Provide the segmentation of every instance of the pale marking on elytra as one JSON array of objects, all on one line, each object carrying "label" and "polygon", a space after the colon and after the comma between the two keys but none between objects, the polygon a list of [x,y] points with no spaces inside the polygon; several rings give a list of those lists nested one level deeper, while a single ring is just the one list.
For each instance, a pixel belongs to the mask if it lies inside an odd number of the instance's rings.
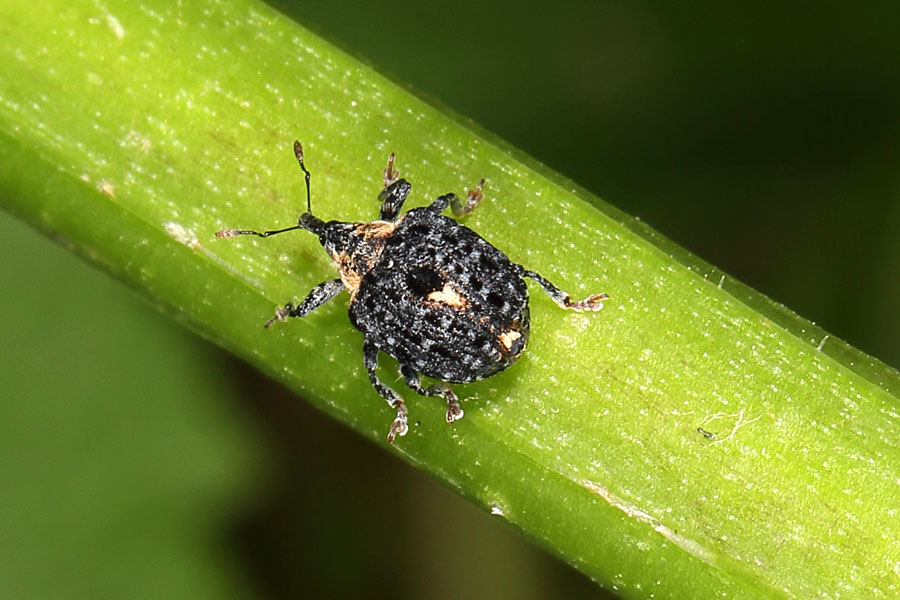
[{"label": "pale marking on elytra", "polygon": [[432,292],[428,294],[427,298],[431,301],[438,303],[461,308],[467,306],[467,300],[458,293],[453,287],[446,283],[441,290]]},{"label": "pale marking on elytra", "polygon": [[508,352],[512,347],[514,341],[522,337],[522,335],[520,332],[513,330],[502,332],[499,336],[501,343]]}]

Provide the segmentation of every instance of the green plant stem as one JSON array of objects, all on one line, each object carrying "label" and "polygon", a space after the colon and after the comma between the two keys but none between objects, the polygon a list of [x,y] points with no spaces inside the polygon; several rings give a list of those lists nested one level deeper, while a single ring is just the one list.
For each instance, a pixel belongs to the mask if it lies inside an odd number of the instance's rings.
[{"label": "green plant stem", "polygon": [[[520,363],[497,377],[458,389],[467,416],[452,428],[443,423],[444,406],[403,389],[415,427],[391,449],[540,541],[605,586],[628,598],[888,598],[900,594],[900,521],[897,516],[900,463],[897,374],[714,270],[648,230],[467,124],[440,112],[272,10],[249,0],[183,4],[74,1],[0,6],[0,187],[4,206],[135,287],[183,322],[281,380],[364,435],[383,442],[392,414],[371,388],[361,366],[361,335],[346,321],[344,296],[305,319],[262,329],[273,309],[335,274],[316,239],[302,232],[269,239],[216,240],[214,232],[225,227],[276,228],[294,224],[305,202],[301,175],[290,151],[294,138],[303,140],[313,180],[313,210],[324,219],[372,220],[386,157],[395,150],[399,172],[413,183],[412,206],[449,191],[463,192],[485,176],[487,200],[466,222],[515,260],[545,275],[577,298],[605,290],[613,297],[601,314],[566,314],[533,289],[531,347]],[[392,383],[393,361],[384,361],[383,377]]]}]

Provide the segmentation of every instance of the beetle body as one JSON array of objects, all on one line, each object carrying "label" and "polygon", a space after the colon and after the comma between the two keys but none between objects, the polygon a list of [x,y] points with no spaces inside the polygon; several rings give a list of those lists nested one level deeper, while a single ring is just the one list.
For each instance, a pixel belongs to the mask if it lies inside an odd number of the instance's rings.
[{"label": "beetle body", "polygon": [[363,278],[355,295],[351,291],[350,320],[380,349],[418,373],[449,383],[472,382],[494,374],[513,364],[525,348],[529,330],[528,291],[517,266],[473,231],[442,215],[433,207],[412,209],[400,218],[390,236],[385,238],[380,256]]},{"label": "beetle body", "polygon": [[[439,197],[430,205],[399,214],[411,187],[393,171],[393,154],[385,171],[379,220],[361,223],[320,220],[309,211],[309,176],[299,142],[295,142],[294,152],[306,176],[308,207],[296,226],[274,231],[222,230],[216,236],[225,238],[248,234],[264,237],[295,229],[305,229],[317,235],[341,277],[317,285],[299,305],[285,304],[265,325],[291,317],[303,317],[345,290],[350,294],[349,317],[354,326],[364,334],[363,358],[372,385],[397,413],[388,433],[389,442],[408,432],[405,400],[376,376],[378,352],[384,352],[397,360],[406,383],[420,395],[444,397],[448,404],[446,418],[449,424],[464,416],[458,400],[448,383],[467,383],[489,377],[511,366],[521,355],[528,342],[530,322],[526,278],[534,279],[562,309],[599,311],[607,294],[595,294],[577,303],[543,277],[515,263],[472,230],[441,214],[449,205],[458,217],[470,212],[481,199],[482,180],[462,203],[453,193]],[[428,387],[421,385],[420,374],[439,380]]]}]

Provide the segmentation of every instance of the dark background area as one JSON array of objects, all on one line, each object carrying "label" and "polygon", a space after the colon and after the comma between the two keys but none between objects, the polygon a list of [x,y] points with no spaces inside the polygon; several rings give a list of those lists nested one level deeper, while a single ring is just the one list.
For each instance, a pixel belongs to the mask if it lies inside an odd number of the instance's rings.
[{"label": "dark background area", "polygon": [[[728,273],[890,365],[900,365],[900,316],[896,307],[900,283],[900,4],[875,2],[854,4],[600,2],[496,3],[465,1],[435,5],[398,0],[364,5],[348,2],[275,3],[296,20],[534,157]],[[5,597],[74,597],[133,588],[135,597],[219,597],[223,596],[417,598],[598,598],[603,592],[501,523],[314,410],[300,400],[165,320],[129,292],[4,217],[0,239],[4,253],[24,257],[1,266],[9,284],[2,325],[16,354],[0,371],[0,385],[11,393],[0,429],[0,466],[6,491],[0,498],[0,542],[18,557],[0,568],[0,593]],[[131,351],[139,335],[144,355]],[[161,398],[150,407],[136,399]]]}]

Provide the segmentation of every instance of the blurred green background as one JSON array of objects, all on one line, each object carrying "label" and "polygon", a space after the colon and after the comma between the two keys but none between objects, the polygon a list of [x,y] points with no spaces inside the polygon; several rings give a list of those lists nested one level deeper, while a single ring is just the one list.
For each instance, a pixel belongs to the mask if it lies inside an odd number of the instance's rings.
[{"label": "blurred green background", "polygon": [[[160,315],[139,297],[12,219],[0,214],[0,272],[5,288],[0,314],[5,350],[0,372],[3,401],[0,416],[0,598],[146,597],[595,598],[606,596],[583,577],[420,473],[313,411],[298,399]],[[900,110],[900,4],[885,2],[850,4],[599,2],[584,1],[492,3],[463,0],[441,6],[396,0],[365,5],[340,1],[275,4],[301,23],[518,147],[727,272],[888,364],[900,366]]]}]

